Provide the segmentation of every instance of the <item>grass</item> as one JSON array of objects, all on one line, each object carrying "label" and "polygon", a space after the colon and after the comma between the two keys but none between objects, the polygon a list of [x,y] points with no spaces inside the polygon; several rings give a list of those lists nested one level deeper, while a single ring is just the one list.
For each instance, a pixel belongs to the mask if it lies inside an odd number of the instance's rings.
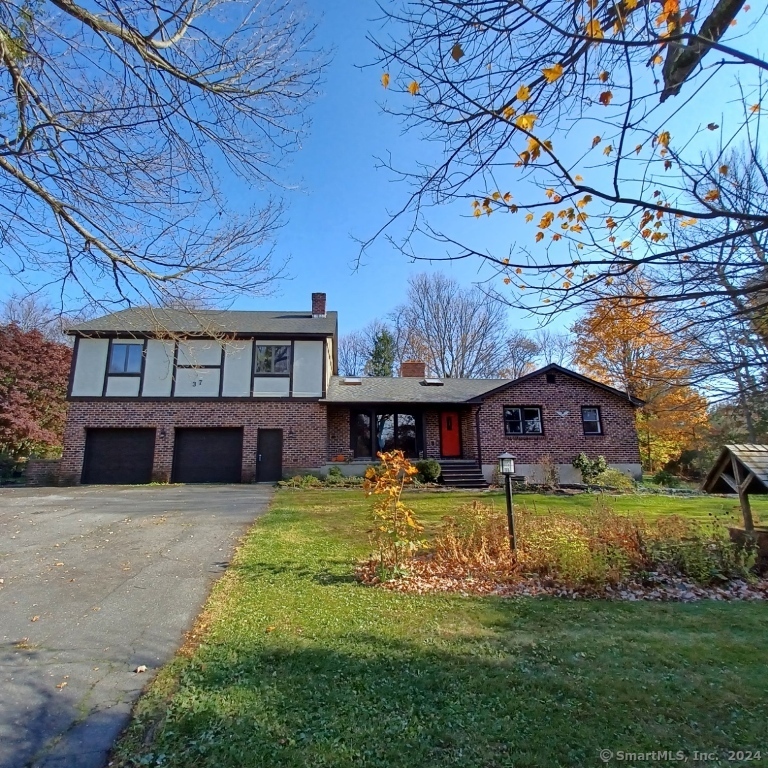
[{"label": "grass", "polygon": [[[468,598],[455,595],[406,595],[359,586],[350,577],[354,561],[367,552],[366,501],[359,492],[325,491],[278,491],[272,510],[254,526],[228,573],[219,581],[206,608],[202,643],[188,648],[163,670],[137,707],[134,720],[115,751],[115,765],[217,768],[261,766],[358,768],[434,766],[461,766],[466,768],[596,766],[600,749],[648,752],[662,749],[717,752],[719,757],[701,765],[739,765],[726,759],[727,749],[763,750],[763,757],[749,765],[768,764],[766,691],[768,687],[768,608],[761,604],[704,602],[695,604],[619,603],[549,599]],[[420,514],[432,524],[472,494],[418,494],[411,497]],[[696,516],[719,511],[720,499],[671,499],[673,508]],[[663,502],[642,498],[649,514],[662,514]],[[582,497],[545,500],[549,504],[579,505]]]}]

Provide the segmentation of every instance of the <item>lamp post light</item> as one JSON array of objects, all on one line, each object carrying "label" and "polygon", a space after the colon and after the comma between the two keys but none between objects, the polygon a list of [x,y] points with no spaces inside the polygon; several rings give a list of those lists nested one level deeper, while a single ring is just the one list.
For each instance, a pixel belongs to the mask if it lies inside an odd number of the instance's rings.
[{"label": "lamp post light", "polygon": [[505,488],[510,549],[516,552],[516,544],[511,484],[511,477],[515,472],[515,457],[507,452],[505,452],[498,456],[498,469],[499,473],[504,475],[505,481]]}]

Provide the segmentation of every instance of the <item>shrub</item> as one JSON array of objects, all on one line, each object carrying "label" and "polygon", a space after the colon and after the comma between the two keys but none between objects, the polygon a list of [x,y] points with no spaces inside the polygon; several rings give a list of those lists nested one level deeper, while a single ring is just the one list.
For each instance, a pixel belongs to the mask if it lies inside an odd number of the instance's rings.
[{"label": "shrub", "polygon": [[506,517],[497,513],[492,505],[475,501],[459,507],[455,516],[448,516],[443,519],[441,530],[435,540],[434,546],[436,559],[443,562],[457,563],[463,566],[478,567],[495,571],[512,567],[514,563],[509,545]]},{"label": "shrub", "polygon": [[608,468],[594,479],[594,483],[601,486],[605,486],[616,489],[622,492],[633,492],[635,489],[635,484],[631,477],[616,469]]},{"label": "shrub", "polygon": [[343,474],[340,467],[335,466],[331,466],[328,471],[328,477],[342,477]]},{"label": "shrub", "polygon": [[669,488],[676,488],[680,486],[680,480],[675,476],[666,470],[660,470],[653,476],[652,481],[658,485]]},{"label": "shrub", "polygon": [[403,451],[395,450],[390,452],[377,454],[381,461],[379,469],[369,468],[366,472],[364,486],[366,494],[379,496],[372,508],[372,525],[371,536],[377,547],[380,567],[382,571],[401,572],[404,561],[424,545],[418,536],[425,528],[417,519],[413,511],[401,499],[403,490],[406,484],[410,484],[418,471],[404,455]]},{"label": "shrub", "polygon": [[547,453],[546,455],[542,456],[540,462],[542,470],[542,484],[548,488],[555,488],[560,485],[559,471],[558,466],[553,456]]},{"label": "shrub", "polygon": [[421,482],[436,482],[441,474],[441,468],[439,462],[433,459],[427,459],[416,462],[415,465],[418,471]]},{"label": "shrub", "polygon": [[641,576],[649,571],[660,571],[684,576],[701,583],[708,584],[735,578],[747,578],[755,559],[754,551],[742,548],[730,541],[724,528],[714,525],[710,531],[699,522],[671,516],[650,522],[639,516],[618,514],[599,500],[593,510],[567,514],[548,512],[541,514],[522,505],[517,507],[515,515],[517,548],[515,555],[510,552],[505,515],[488,505],[476,503],[459,507],[454,516],[446,517],[435,539],[433,556],[436,567],[459,576],[467,573],[491,575],[496,580],[513,579],[522,574],[535,574],[571,586],[617,584],[633,576]]},{"label": "shrub", "polygon": [[598,476],[605,472],[608,468],[606,460],[602,455],[591,461],[583,451],[572,461],[572,466],[580,471],[582,477],[582,481],[586,484],[594,484]]}]

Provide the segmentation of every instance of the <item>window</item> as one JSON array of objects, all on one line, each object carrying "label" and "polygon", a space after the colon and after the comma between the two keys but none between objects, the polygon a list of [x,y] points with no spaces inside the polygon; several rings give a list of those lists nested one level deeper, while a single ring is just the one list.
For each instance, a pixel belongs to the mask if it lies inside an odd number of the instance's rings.
[{"label": "window", "polygon": [[361,457],[372,457],[371,444],[371,412],[353,412],[351,415],[351,427],[352,431],[351,440],[353,453],[356,458]]},{"label": "window", "polygon": [[286,345],[256,345],[255,370],[253,371],[257,374],[289,375],[290,357],[290,346]]},{"label": "window", "polygon": [[598,407],[582,407],[582,418],[583,430],[585,435],[598,435],[602,434],[602,428],[600,415],[600,411]]},{"label": "window", "polygon": [[416,415],[411,413],[385,413],[387,412],[369,411],[351,411],[351,447],[355,457],[373,457],[378,452],[385,452],[397,449],[403,450],[408,458],[417,458],[421,436],[420,425]]},{"label": "window", "polygon": [[504,426],[506,435],[543,435],[541,408],[529,406],[504,407]]},{"label": "window", "polygon": [[111,374],[140,374],[141,370],[143,354],[143,343],[113,343],[111,347],[108,372]]}]

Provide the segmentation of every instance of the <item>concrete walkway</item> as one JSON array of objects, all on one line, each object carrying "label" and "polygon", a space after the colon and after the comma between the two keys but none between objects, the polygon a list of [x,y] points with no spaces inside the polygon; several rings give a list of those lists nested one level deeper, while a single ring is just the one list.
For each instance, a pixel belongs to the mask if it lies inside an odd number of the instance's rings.
[{"label": "concrete walkway", "polygon": [[[201,486],[131,487],[110,486],[48,489],[0,489],[0,726],[0,768],[102,768],[113,741],[127,723],[133,703],[155,670],[171,658],[207,597],[213,580],[225,570],[236,542],[271,499],[272,489],[265,486]],[[134,672],[139,665],[147,665],[146,675]]]}]

